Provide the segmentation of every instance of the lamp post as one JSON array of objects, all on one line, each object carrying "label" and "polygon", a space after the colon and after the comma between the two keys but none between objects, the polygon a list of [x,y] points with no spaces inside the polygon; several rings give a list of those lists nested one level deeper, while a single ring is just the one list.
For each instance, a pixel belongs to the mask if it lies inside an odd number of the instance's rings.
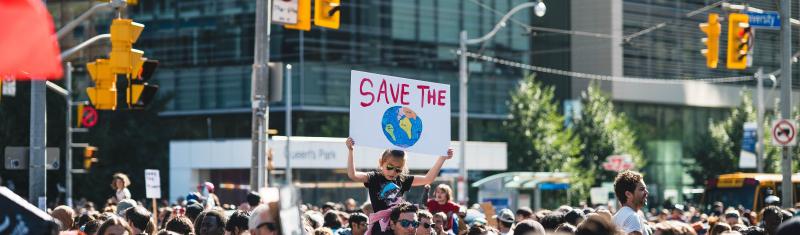
[{"label": "lamp post", "polygon": [[459,136],[460,148],[459,155],[460,161],[459,163],[460,175],[457,188],[458,192],[458,201],[463,204],[467,202],[467,171],[465,161],[465,155],[466,149],[465,144],[467,137],[467,103],[468,81],[466,46],[482,43],[490,39],[501,29],[506,26],[506,23],[511,16],[517,12],[526,8],[535,7],[535,14],[540,17],[544,15],[546,8],[541,0],[536,2],[528,2],[518,5],[505,14],[489,33],[479,38],[469,39],[466,30],[460,31],[459,50],[459,116]]}]

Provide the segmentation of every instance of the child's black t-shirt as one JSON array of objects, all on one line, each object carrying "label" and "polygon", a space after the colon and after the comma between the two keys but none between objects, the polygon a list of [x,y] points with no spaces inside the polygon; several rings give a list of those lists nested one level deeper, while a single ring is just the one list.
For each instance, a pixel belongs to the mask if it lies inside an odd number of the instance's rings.
[{"label": "child's black t-shirt", "polygon": [[390,208],[393,205],[399,203],[405,192],[407,192],[411,187],[413,182],[414,176],[403,174],[399,175],[392,181],[386,179],[382,172],[374,171],[367,173],[368,178],[366,183],[363,183],[368,190],[373,211],[376,212]]}]

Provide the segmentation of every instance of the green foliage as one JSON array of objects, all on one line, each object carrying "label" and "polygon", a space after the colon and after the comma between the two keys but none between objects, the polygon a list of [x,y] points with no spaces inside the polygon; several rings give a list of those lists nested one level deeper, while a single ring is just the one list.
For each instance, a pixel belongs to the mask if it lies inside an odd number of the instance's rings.
[{"label": "green foliage", "polygon": [[504,123],[507,131],[509,150],[509,170],[516,171],[564,171],[564,162],[578,154],[579,150],[579,143],[572,136],[572,131],[563,128],[563,118],[558,112],[557,104],[554,100],[554,87],[543,87],[540,83],[535,81],[534,76],[528,76],[520,82],[519,88],[512,92],[509,107],[510,119]]},{"label": "green foliage", "polygon": [[637,136],[632,127],[632,123],[624,114],[615,112],[613,104],[609,97],[602,93],[598,85],[594,84],[583,95],[582,103],[581,118],[575,120],[573,129],[576,139],[582,143],[579,155],[569,160],[567,164],[567,171],[571,173],[572,190],[579,199],[587,198],[589,189],[601,182],[613,181],[617,173],[604,170],[602,164],[608,156],[620,154],[630,155],[637,169],[642,169],[645,164],[642,152],[637,144]]},{"label": "green foliage", "polygon": [[[739,169],[738,165],[743,135],[743,125],[747,122],[756,122],[757,116],[756,110],[753,104],[752,93],[748,91],[741,92],[742,102],[738,107],[731,109],[731,115],[723,120],[716,121],[710,120],[708,135],[700,136],[695,140],[701,143],[689,151],[696,163],[684,165],[697,184],[702,184],[706,180],[721,174],[736,172],[755,172],[757,169]],[[780,149],[770,145],[771,139],[770,129],[772,120],[776,117],[774,114],[766,113],[762,124],[765,148],[765,163],[764,172],[769,173],[777,173],[780,169]],[[776,105],[775,110],[778,110]]]}]

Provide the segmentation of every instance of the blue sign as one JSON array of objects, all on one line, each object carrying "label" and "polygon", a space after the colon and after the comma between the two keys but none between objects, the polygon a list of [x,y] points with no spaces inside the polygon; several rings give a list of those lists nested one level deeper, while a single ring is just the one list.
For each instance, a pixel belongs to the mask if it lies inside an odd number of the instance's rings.
[{"label": "blue sign", "polygon": [[743,127],[743,135],[740,154],[739,165],[740,168],[756,168],[756,156],[755,149],[757,141],[758,134],[757,129],[757,124],[754,122],[746,122]]},{"label": "blue sign", "polygon": [[766,11],[762,13],[748,12],[747,14],[749,18],[749,25],[754,28],[772,29],[779,30],[781,25],[779,13],[774,11]]}]

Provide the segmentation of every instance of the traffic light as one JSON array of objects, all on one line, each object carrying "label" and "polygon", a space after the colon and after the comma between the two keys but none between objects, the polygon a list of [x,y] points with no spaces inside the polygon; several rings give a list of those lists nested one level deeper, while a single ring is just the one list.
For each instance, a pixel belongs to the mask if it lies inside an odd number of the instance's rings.
[{"label": "traffic light", "polygon": [[297,22],[294,24],[288,24],[284,25],[285,28],[290,29],[295,29],[307,31],[310,31],[311,25],[311,0],[298,0],[297,18]]},{"label": "traffic light", "polygon": [[721,28],[719,21],[719,15],[714,13],[709,14],[708,21],[707,23],[700,23],[699,26],[702,31],[706,34],[706,38],[702,38],[702,42],[706,45],[706,49],[704,49],[700,52],[706,57],[707,67],[710,68],[717,68],[718,62],[719,39]]},{"label": "traffic light", "polygon": [[334,29],[338,29],[340,22],[340,0],[315,0],[315,5],[314,24],[318,26],[323,27]]},{"label": "traffic light", "polygon": [[84,169],[88,171],[91,167],[92,164],[98,162],[98,160],[96,157],[97,148],[92,146],[87,146],[84,150],[84,159],[83,161]]},{"label": "traffic light", "polygon": [[110,61],[113,72],[119,74],[126,74],[129,78],[139,74],[144,61],[143,57],[143,51],[134,49],[132,48],[132,44],[136,42],[144,28],[144,25],[139,23],[134,22],[130,19],[114,19],[110,29],[112,49],[110,55]]},{"label": "traffic light", "polygon": [[95,87],[90,87],[86,88],[87,95],[96,109],[105,110],[116,110],[117,100],[116,74],[112,72],[111,66],[108,59],[98,59],[94,62],[91,62],[86,65],[92,80],[95,84]]},{"label": "traffic light", "polygon": [[127,98],[126,100],[130,108],[142,108],[148,105],[152,100],[158,89],[158,85],[152,85],[148,83],[158,65],[158,60],[146,60],[143,65],[140,74],[131,80],[127,90]]},{"label": "traffic light", "polygon": [[727,61],[727,69],[745,69],[747,66],[747,56],[750,46],[751,36],[749,22],[749,18],[747,14],[735,13],[731,13],[728,17],[728,30]]}]

